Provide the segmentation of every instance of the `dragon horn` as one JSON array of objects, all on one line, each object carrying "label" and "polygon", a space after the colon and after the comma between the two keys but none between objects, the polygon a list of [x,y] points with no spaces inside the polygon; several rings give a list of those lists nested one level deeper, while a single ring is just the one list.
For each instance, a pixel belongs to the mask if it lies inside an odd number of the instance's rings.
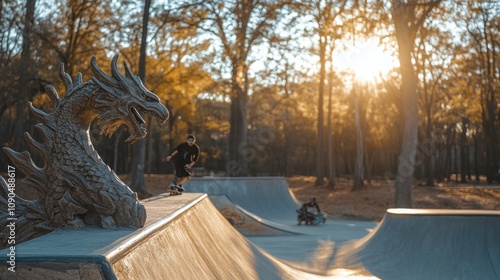
[{"label": "dragon horn", "polygon": [[125,85],[127,84],[124,77],[123,76],[118,70],[117,63],[118,57],[119,55],[117,54],[113,57],[111,65],[112,74],[113,78],[117,79],[120,83],[120,84]]},{"label": "dragon horn", "polygon": [[82,74],[80,73],[78,73],[76,80],[76,85],[78,85],[82,84]]},{"label": "dragon horn", "polygon": [[38,109],[33,106],[31,101],[27,103],[31,111],[35,116],[39,118],[45,122],[47,122],[47,121],[50,116],[50,115]]},{"label": "dragon horn", "polygon": [[58,96],[57,92],[53,86],[49,85],[48,84],[45,88],[45,91],[49,97],[51,101],[54,108],[59,104],[60,100],[59,96]]},{"label": "dragon horn", "polygon": [[73,85],[71,77],[70,78],[69,74],[65,73],[64,66],[65,65],[61,63],[59,69],[59,76],[60,80],[64,82],[65,86],[65,90],[66,94],[73,88]]},{"label": "dragon horn", "polygon": [[123,62],[126,74],[127,77],[131,78],[135,77],[134,76],[129,67],[128,68],[128,64],[124,61]]},{"label": "dragon horn", "polygon": [[114,83],[112,79],[97,66],[96,60],[95,56],[92,56],[91,61],[91,68],[94,75],[96,79],[97,80],[103,84],[107,86],[113,87],[116,83]]}]

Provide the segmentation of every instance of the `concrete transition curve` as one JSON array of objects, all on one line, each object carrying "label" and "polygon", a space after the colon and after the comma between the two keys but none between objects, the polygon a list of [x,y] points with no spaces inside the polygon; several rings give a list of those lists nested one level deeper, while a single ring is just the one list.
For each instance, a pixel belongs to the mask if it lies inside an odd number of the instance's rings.
[{"label": "concrete transition curve", "polygon": [[219,211],[229,222],[233,226],[241,233],[245,236],[283,236],[301,234],[286,228],[280,224],[260,218],[260,217],[246,210],[235,203],[225,195],[209,195],[210,199],[215,206]]},{"label": "concrete transition curve", "polygon": [[208,178],[194,178],[186,183],[186,191],[191,192],[206,193],[210,196],[217,195],[225,195],[232,201],[246,210],[264,219],[276,221],[285,220],[296,219],[296,211],[300,206],[300,202],[295,198],[288,185],[284,177],[210,177]]},{"label": "concrete transition curve", "polygon": [[500,279],[500,211],[470,210],[402,209],[388,209],[384,218],[373,232],[359,240],[343,246],[337,255],[335,266],[368,272],[382,279],[437,279]]}]

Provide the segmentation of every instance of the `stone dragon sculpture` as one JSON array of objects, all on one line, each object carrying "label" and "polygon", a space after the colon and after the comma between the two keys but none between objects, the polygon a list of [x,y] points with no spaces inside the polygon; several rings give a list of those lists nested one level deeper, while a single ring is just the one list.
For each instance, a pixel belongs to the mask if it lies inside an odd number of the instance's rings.
[{"label": "stone dragon sculpture", "polygon": [[[82,83],[82,77],[79,73],[74,83],[61,64],[59,75],[65,85],[66,91],[64,98],[59,98],[55,88],[49,85],[45,88],[54,108],[50,113],[43,112],[29,103],[30,110],[42,121],[35,126],[43,137],[43,143],[36,141],[26,132],[24,136],[29,147],[43,158],[44,164],[43,168],[36,165],[27,151],[17,152],[4,146],[4,150],[16,167],[25,174],[24,185],[34,188],[38,195],[36,200],[27,200],[14,195],[10,178],[6,180],[0,176],[0,237],[3,247],[8,246],[9,233],[9,225],[15,225],[16,243],[26,241],[62,227],[79,228],[89,225],[106,228],[127,227],[143,227],[146,219],[146,209],[139,201],[136,193],[120,180],[114,172],[103,162],[91,143],[89,132],[91,123],[96,120],[102,134],[110,136],[123,124],[127,126],[131,134],[127,141],[135,142],[146,135],[145,122],[140,112],[155,116],[160,123],[165,123],[169,116],[169,112],[156,95],[146,89],[139,78],[133,74],[124,61],[125,77],[118,70],[117,65],[118,55],[114,55],[111,65],[112,76],[108,76],[97,66],[95,57],[91,57],[91,68],[94,76],[88,82]],[[10,208],[15,204],[15,209]]]}]

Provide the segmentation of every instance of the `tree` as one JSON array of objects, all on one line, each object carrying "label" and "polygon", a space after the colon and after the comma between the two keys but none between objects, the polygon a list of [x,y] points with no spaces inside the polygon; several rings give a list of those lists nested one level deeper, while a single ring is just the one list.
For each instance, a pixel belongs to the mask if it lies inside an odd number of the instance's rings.
[{"label": "tree", "polygon": [[[141,139],[133,145],[132,159],[130,176],[131,180],[130,188],[134,191],[138,193],[142,197],[149,197],[144,181],[144,174],[146,158],[146,139]],[[139,70],[139,77],[146,85],[146,47],[148,35],[148,28],[150,8],[151,4],[151,0],[146,0],[144,5],[142,27],[142,34],[140,47]]]},{"label": "tree", "polygon": [[249,83],[249,71],[251,64],[251,55],[257,45],[278,40],[280,34],[275,28],[281,19],[279,14],[289,4],[285,1],[271,1],[239,0],[232,3],[225,1],[213,0],[200,2],[185,10],[184,21],[191,26],[195,25],[220,42],[222,63],[229,61],[231,81],[230,131],[229,138],[229,161],[226,167],[226,172],[231,176],[244,176],[248,174],[248,163],[251,157],[248,145],[248,124],[247,115]]},{"label": "tree", "polygon": [[[432,183],[432,170],[438,179],[450,177],[451,172],[461,171],[465,179],[473,165],[477,177],[486,174],[491,182],[499,159],[498,72],[499,35],[498,22],[498,1],[445,1],[430,13],[431,0],[395,1],[404,6],[403,24],[396,29],[397,36],[407,41],[406,51],[399,54],[408,61],[401,69],[401,75],[393,72],[383,77],[385,81],[369,89],[370,94],[359,96],[359,127],[355,121],[350,87],[342,82],[347,79],[339,70],[330,52],[355,38],[378,37],[385,46],[393,44],[394,20],[388,28],[389,14],[384,7],[392,7],[384,0],[346,1],[346,10],[339,9],[344,1],[319,0],[285,1],[272,0],[260,1],[151,1],[147,48],[147,73],[140,74],[149,89],[160,97],[172,114],[167,129],[149,121],[145,173],[172,171],[161,159],[189,131],[195,132],[208,153],[203,167],[238,175],[242,164],[248,164],[247,174],[293,175],[318,176],[319,170],[328,176],[329,183],[334,181],[334,174],[351,176],[355,174],[356,143],[363,144],[365,177],[372,175],[392,175],[398,168],[397,155],[401,153],[399,186],[408,183],[402,177],[424,175],[423,155],[427,155],[424,146],[431,141],[437,148],[427,159],[427,180]],[[43,3],[43,9],[37,10],[31,38],[31,62],[26,84],[19,76],[21,65],[27,65],[22,55],[23,33],[26,1],[3,0],[0,9],[0,141],[6,147],[24,142],[13,138],[20,92],[44,110],[52,110],[46,95],[37,93],[48,83],[60,89],[57,67],[61,62],[72,76],[81,71],[86,80],[91,76],[88,65],[91,54],[100,59],[118,51],[134,70],[142,72],[141,43],[146,42],[140,29],[144,6],[137,1],[120,2],[90,1],[36,1],[37,6]],[[93,144],[105,162],[121,173],[130,173],[133,145],[124,142],[126,127],[121,127],[108,142],[93,125],[90,132]],[[401,143],[419,134],[412,170],[404,169],[412,150]],[[417,102],[408,101],[408,77],[415,79],[419,107],[411,109]],[[362,128],[364,143],[356,141],[356,128]],[[33,120],[27,118],[24,130],[34,129]],[[323,152],[315,151],[320,132]],[[234,139],[245,132],[247,139],[237,144]],[[272,137],[261,138],[264,131],[272,132]],[[33,90],[21,90],[25,85],[33,86]],[[413,77],[405,71],[414,68]],[[326,65],[321,76],[321,61]],[[0,162],[6,163],[5,157],[0,157]],[[418,108],[422,115],[416,118]]]},{"label": "tree", "polygon": [[[0,143],[7,146],[11,146],[20,145],[24,143],[22,136],[19,132],[15,133],[16,127],[16,118],[25,118],[25,114],[18,113],[16,107],[20,97],[19,93],[20,87],[19,83],[20,65],[20,53],[23,49],[23,33],[22,29],[24,25],[23,17],[26,17],[25,7],[27,3],[19,1],[9,1],[3,0],[0,5],[0,103]],[[11,164],[7,157],[0,156],[0,163],[4,165]],[[26,95],[31,93],[26,92]],[[23,74],[28,75],[28,73]]]},{"label": "tree", "polygon": [[[110,35],[106,32],[111,28],[113,19],[109,15],[114,14],[107,2],[99,0],[95,1],[65,1],[57,0],[52,4],[58,8],[52,12],[44,13],[39,19],[39,24],[35,30],[36,36],[39,41],[34,48],[37,48],[37,58],[42,59],[41,69],[49,69],[63,62],[66,71],[72,78],[80,71],[85,78],[87,73],[92,72],[84,66],[89,64],[89,59],[92,55],[98,57],[105,56],[107,49],[105,46]],[[47,83],[59,80],[57,71],[50,70],[41,74],[48,78]]]},{"label": "tree", "polygon": [[36,2],[36,0],[26,0],[26,9],[24,21],[24,26],[22,38],[23,38],[23,45],[21,55],[21,60],[18,73],[19,75],[18,96],[16,106],[16,122],[14,134],[14,138],[16,139],[14,149],[17,150],[22,150],[24,147],[22,139],[25,131],[27,116],[27,106],[28,96],[32,95],[28,92],[34,90],[30,86],[32,78],[31,55],[31,40],[34,21],[34,17]]},{"label": "tree", "polygon": [[355,167],[353,185],[353,190],[363,189],[364,185],[364,155],[365,151],[364,138],[363,119],[364,110],[360,108],[360,104],[359,99],[364,95],[360,93],[364,89],[354,83],[351,95],[352,94],[354,106],[354,111],[356,139],[356,146]]},{"label": "tree", "polygon": [[332,44],[329,62],[330,63],[330,67],[328,75],[328,105],[327,128],[327,166],[328,186],[331,188],[335,187],[336,183],[336,179],[334,153],[334,146],[333,123],[333,110],[334,80],[334,69],[332,57],[333,57],[334,41]]},{"label": "tree", "polygon": [[500,81],[498,55],[500,52],[500,39],[499,41],[500,29],[498,25],[500,19],[498,12],[500,5],[495,1],[467,1],[467,11],[470,12],[463,17],[470,40],[471,50],[474,55],[472,58],[476,64],[474,72],[477,76],[477,82],[480,86],[479,90],[481,103],[482,117],[482,125],[484,130],[486,143],[486,173],[488,183],[492,183],[494,179],[494,175],[498,168],[498,162],[500,150],[498,142],[498,126],[497,122],[499,118],[497,101]]},{"label": "tree", "polygon": [[[319,78],[318,102],[317,131],[316,164],[316,185],[321,185],[324,183],[325,169],[325,157],[326,151],[330,144],[325,142],[326,139],[331,140],[330,134],[325,140],[324,111],[324,101],[327,66],[328,59],[327,55],[331,56],[333,52],[334,40],[337,39],[337,27],[334,22],[344,11],[347,1],[332,1],[311,1],[308,8],[314,16],[315,32],[318,36],[318,54],[320,63]],[[328,158],[332,165],[331,158]],[[330,46],[330,52],[327,51]],[[328,176],[331,177],[331,171]]]},{"label": "tree", "polygon": [[404,122],[403,137],[401,152],[398,158],[398,170],[397,170],[395,202],[396,207],[412,207],[412,197],[413,177],[415,169],[415,158],[417,150],[418,134],[418,95],[417,90],[418,78],[415,73],[415,69],[412,60],[412,54],[414,50],[415,40],[417,32],[423,25],[433,8],[439,4],[441,0],[430,1],[408,0],[410,1],[392,0],[392,15],[395,28],[395,34],[398,46],[398,53],[400,64],[400,73],[402,80],[401,90]]},{"label": "tree", "polygon": [[[453,77],[449,74],[454,72],[452,62],[453,61],[458,49],[453,47],[452,40],[452,33],[444,31],[442,22],[449,21],[450,11],[447,9],[440,9],[433,22],[430,22],[425,30],[421,29],[416,38],[415,62],[416,72],[420,78],[421,82],[418,89],[421,100],[422,111],[423,115],[422,122],[422,131],[421,147],[422,161],[424,161],[424,169],[427,186],[434,186],[434,182],[437,151],[436,146],[439,136],[435,135],[439,131],[435,129],[436,124],[438,121],[439,112],[446,109],[440,107],[439,105],[447,101],[444,98],[449,91],[448,86],[446,81]],[[458,87],[459,83],[454,86]]]}]

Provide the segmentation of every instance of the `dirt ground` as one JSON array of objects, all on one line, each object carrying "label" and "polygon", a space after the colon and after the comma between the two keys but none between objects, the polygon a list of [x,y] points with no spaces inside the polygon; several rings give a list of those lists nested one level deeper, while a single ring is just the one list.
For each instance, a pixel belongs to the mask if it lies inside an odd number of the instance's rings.
[{"label": "dirt ground", "polygon": [[[395,191],[393,181],[379,180],[372,180],[371,184],[366,184],[363,190],[352,191],[352,180],[344,179],[338,179],[336,185],[333,189],[327,186],[314,187],[315,177],[294,177],[287,179],[291,189],[299,201],[307,201],[312,196],[317,197],[319,204],[323,211],[334,217],[344,219],[357,219],[379,221],[383,218],[386,209],[394,207]],[[446,209],[477,209],[500,210],[500,185],[490,186],[483,184],[460,184],[452,182],[438,184],[434,187],[429,187],[417,184],[413,189],[412,196],[413,208]]]},{"label": "dirt ground", "polygon": [[[387,208],[394,207],[394,199],[395,195],[394,182],[383,180],[372,180],[371,183],[366,183],[364,189],[352,192],[352,180],[341,178],[337,179],[336,187],[331,188],[326,185],[322,186],[315,186],[315,177],[300,177],[287,178],[291,190],[299,201],[305,202],[316,196],[322,211],[326,213],[331,217],[343,219],[369,220],[378,221],[382,219]],[[500,210],[500,185],[488,185],[484,182],[480,183],[461,184],[454,182],[437,183],[435,187],[427,187],[417,183],[413,190],[413,208],[447,209],[477,209]],[[173,175],[145,175],[145,181],[146,187],[151,196],[166,191],[166,187]],[[130,182],[127,176],[120,176],[125,183],[129,184]]]}]

